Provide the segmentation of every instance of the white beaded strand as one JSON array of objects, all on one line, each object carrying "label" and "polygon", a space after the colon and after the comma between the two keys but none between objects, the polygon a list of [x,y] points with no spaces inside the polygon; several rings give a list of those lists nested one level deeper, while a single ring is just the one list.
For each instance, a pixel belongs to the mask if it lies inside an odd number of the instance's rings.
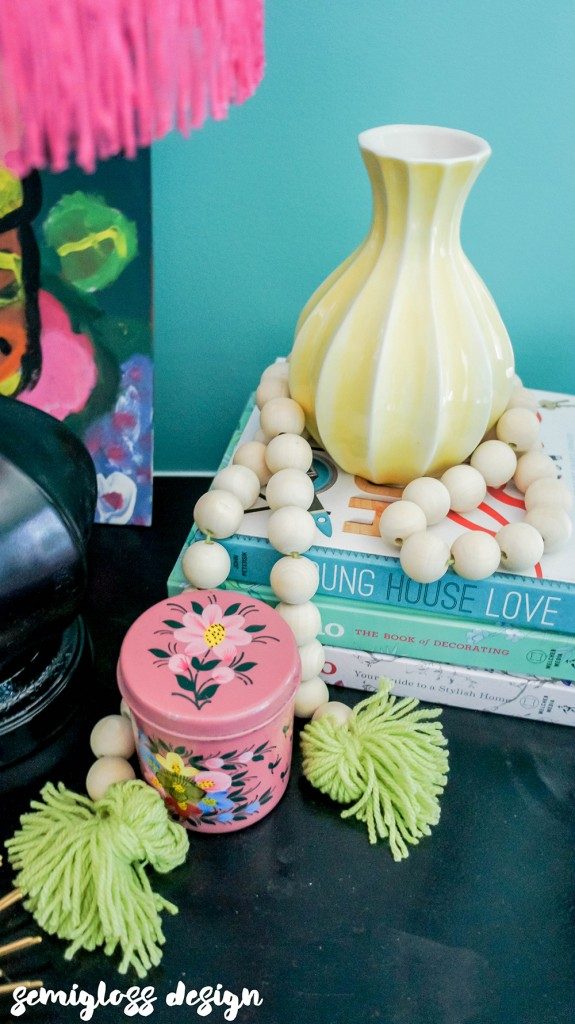
[{"label": "white beaded strand", "polygon": [[245,511],[254,505],[260,493],[260,481],[255,471],[247,466],[239,464],[230,464],[215,475],[212,487],[218,489],[227,490],[237,497]]},{"label": "white beaded strand", "polygon": [[122,700],[119,714],[106,716],[97,722],[90,735],[90,747],[97,759],[91,766],[87,774],[85,785],[90,798],[95,801],[102,799],[110,786],[116,783],[132,780],[136,777],[134,769],[127,759],[135,753],[135,743],[131,713],[127,704]]},{"label": "white beaded strand", "polygon": [[[517,378],[507,409],[470,457],[470,465],[452,466],[440,479],[421,477],[406,485],[401,500],[389,504],[379,520],[381,538],[400,548],[400,561],[405,574],[422,584],[439,580],[450,566],[462,577],[473,580],[488,578],[500,565],[515,573],[534,567],[544,551],[557,551],[571,536],[570,509],[574,498],[558,476],[554,462],[540,450],[537,402]],[[212,538],[230,536],[241,522],[238,507],[243,511],[252,506],[262,486],[271,512],[268,523],[268,540],[284,556],[275,563],[270,574],[271,587],[280,601],[275,610],[292,629],[300,654],[302,681],[296,697],[296,716],[305,717],[330,713],[338,719],[337,702],[329,702],[327,688],[320,675],[324,662],[323,648],[317,637],[321,630],[321,615],[312,601],[320,583],[317,564],[302,555],[314,544],[317,526],[309,510],[315,493],[308,473],[314,456],[306,437],[304,411],[289,395],[289,365],[283,361],[264,369],[256,397],[260,413],[260,427],[255,440],[239,446],[230,469],[243,467],[253,475],[248,488],[248,478],[237,473],[218,472],[211,491],[204,498],[216,492],[218,497],[196,505],[193,517],[208,539],[192,544],[183,557],[184,574],[196,587],[221,585],[229,574],[229,554]],[[512,479],[520,492],[525,492],[526,520],[503,527],[496,536],[480,531],[459,535],[451,546],[429,529],[447,516],[449,512],[468,513],[483,502],[488,487],[500,488]],[[220,495],[227,490],[231,500],[225,501]]]},{"label": "white beaded strand", "polygon": [[561,508],[570,513],[573,503],[573,496],[568,488],[563,481],[555,479],[543,478],[535,481],[530,484],[525,492],[524,499],[526,510],[530,511],[538,505],[547,504],[551,504]]},{"label": "white beaded strand", "polygon": [[266,443],[263,441],[255,440],[250,442],[246,442],[237,449],[233,457],[233,463],[245,466],[249,468],[255,473],[259,480],[261,486],[266,486],[272,474],[268,468],[265,458],[266,450]]},{"label": "white beaded strand", "polygon": [[501,551],[501,565],[512,572],[521,572],[533,567],[541,558],[544,548],[544,542],[540,533],[532,526],[525,522],[518,522],[509,524],[501,528],[496,535],[496,539]]},{"label": "white beaded strand", "polygon": [[539,451],[534,450],[524,453],[517,461],[517,467],[513,477],[514,483],[516,487],[521,493],[525,493],[530,484],[540,479],[556,479],[557,475],[557,468],[553,460],[547,455]]},{"label": "white beaded strand", "polygon": [[489,440],[481,443],[471,456],[470,465],[481,474],[485,481],[486,485],[498,488],[506,484],[513,476],[517,467],[517,456],[510,446],[499,440]]},{"label": "white beaded strand", "polygon": [[485,479],[478,470],[469,465],[456,465],[442,474],[441,481],[450,493],[450,508],[454,511],[461,513],[469,512],[477,507],[485,498],[487,485]]},{"label": "white beaded strand", "polygon": [[[566,544],[571,536],[572,526],[568,515],[573,503],[573,496],[562,481],[557,480],[557,468],[552,459],[541,451],[536,399],[524,388],[518,378],[508,408],[470,457],[470,465],[451,466],[438,482],[433,478],[420,478],[405,486],[401,502],[396,502],[397,538],[390,537],[385,522],[380,532],[385,539],[399,543],[405,532],[400,561],[405,572],[419,582],[431,581],[441,569],[444,551],[423,536],[411,532],[410,502],[417,503],[426,515],[428,526],[440,521],[449,511],[468,512],[481,503],[488,487],[500,488],[512,479],[518,490],[525,493],[526,516],[523,524],[510,524],[494,539],[489,533],[478,530],[460,535],[452,544],[448,567],[466,579],[485,579],[501,566],[516,573],[534,567],[544,551],[548,553],[558,550]],[[447,507],[442,511],[439,487],[448,491]],[[386,508],[381,518],[396,526],[396,522]],[[439,507],[435,508],[430,498],[439,499]],[[514,529],[523,525],[531,529]]]},{"label": "white beaded strand", "polygon": [[279,603],[277,610],[291,628],[300,652],[302,680],[296,699],[296,715],[310,717],[315,708],[329,699],[328,689],[319,676],[325,661],[323,648],[317,636],[321,629],[321,616],[311,601],[320,583],[317,564],[302,556],[313,545],[316,534],[315,520],[308,510],[314,499],[314,485],[308,473],[313,461],[313,453],[309,442],[301,436],[305,429],[305,417],[301,406],[289,397],[287,364],[277,362],[263,372],[256,394],[256,402],[260,410],[260,440],[245,443],[236,450],[232,464],[217,474],[211,489],[195,504],[194,520],[199,529],[206,534],[206,540],[196,542],[187,549],[182,560],[184,575],[196,587],[220,586],[230,573],[230,559],[227,550],[213,541],[230,535],[229,526],[242,523],[238,508],[243,512],[253,505],[262,486],[271,512],[268,523],[268,540],[284,556],[275,563],[270,574],[270,583]]},{"label": "white beaded strand", "polygon": [[268,521],[268,538],[272,546],[281,553],[287,555],[296,553],[301,555],[313,545],[316,535],[316,523],[310,512],[297,506],[285,505],[272,512]]},{"label": "white beaded strand", "polygon": [[544,553],[551,553],[561,549],[566,545],[572,535],[572,522],[567,512],[563,508],[552,505],[536,505],[526,513],[524,521],[533,527],[540,533],[544,543]]},{"label": "white beaded strand", "polygon": [[431,477],[421,477],[413,480],[404,488],[402,499],[412,502],[419,506],[425,514],[428,526],[437,524],[447,516],[450,508],[450,493],[441,481]]},{"label": "white beaded strand", "polygon": [[299,435],[290,433],[284,433],[278,435],[271,440],[267,446],[265,454],[265,459],[270,472],[274,474],[284,469],[294,469],[307,473],[311,467],[313,459],[313,452],[309,442]]},{"label": "white beaded strand", "polygon": [[392,503],[384,510],[380,518],[379,525],[380,536],[389,543],[400,548],[404,542],[411,534],[425,530],[427,526],[427,520],[424,512],[418,505],[411,501],[401,500]]},{"label": "white beaded strand", "polygon": [[188,582],[198,589],[209,589],[218,587],[228,578],[231,567],[230,555],[224,546],[210,540],[196,542],[188,547],[184,553],[182,560],[182,570]]}]

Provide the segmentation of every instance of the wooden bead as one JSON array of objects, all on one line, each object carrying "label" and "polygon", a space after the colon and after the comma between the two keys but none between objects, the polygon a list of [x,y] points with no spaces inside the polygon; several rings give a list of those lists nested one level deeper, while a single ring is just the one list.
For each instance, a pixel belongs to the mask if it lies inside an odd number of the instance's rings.
[{"label": "wooden bead", "polygon": [[127,758],[131,757],[135,751],[135,742],[130,721],[120,714],[107,716],[98,721],[92,730],[90,737],[90,747],[96,757],[109,756]]},{"label": "wooden bead", "polygon": [[237,531],[244,516],[244,511],[239,500],[227,490],[221,490],[215,487],[197,500],[193,509],[193,519],[196,525],[202,530],[203,534],[209,534],[219,540],[226,537],[232,537]]},{"label": "wooden bead", "polygon": [[267,466],[265,458],[266,450],[266,442],[255,440],[250,442],[246,442],[237,449],[233,457],[233,463],[245,466],[249,468],[255,473],[259,480],[261,486],[265,486],[271,477],[271,474]]},{"label": "wooden bead", "polygon": [[118,782],[128,781],[135,778],[135,771],[128,761],[120,757],[104,756],[95,761],[89,770],[86,779],[86,789],[91,799],[97,801],[104,797],[109,787]]},{"label": "wooden bead", "polygon": [[230,537],[237,532],[243,519],[244,511],[240,502],[234,494],[220,489],[211,489],[198,500],[195,505],[193,515],[195,523],[202,532],[218,539]]},{"label": "wooden bead", "polygon": [[195,587],[199,589],[210,589],[220,586],[229,576],[231,565],[230,555],[223,545],[214,542],[198,541],[187,547],[182,558],[182,571],[187,580]]},{"label": "wooden bead", "polygon": [[544,544],[544,553],[551,553],[564,547],[570,539],[572,531],[572,522],[564,508],[552,505],[539,505],[534,507],[526,513],[524,521],[535,528],[542,536]]},{"label": "wooden bead", "polygon": [[477,531],[461,534],[453,543],[451,547],[451,554],[453,561],[452,569],[461,577],[472,580],[478,580],[487,578],[495,572],[499,566],[501,555],[500,547],[495,538],[489,534]]},{"label": "wooden bead", "polygon": [[274,592],[281,602],[296,605],[304,604],[310,601],[317,591],[319,584],[319,573],[318,566],[310,560],[304,557],[283,557],[276,562],[272,568],[270,576],[270,583]]},{"label": "wooden bead", "polygon": [[284,506],[276,510],[270,515],[267,526],[269,543],[277,550],[283,554],[304,553],[312,546],[316,537],[316,523],[310,512],[296,506]]},{"label": "wooden bead", "polygon": [[402,498],[418,505],[422,510],[426,518],[427,525],[433,525],[443,520],[446,516],[450,508],[450,493],[441,481],[431,477],[420,477],[410,482],[403,491]]},{"label": "wooden bead", "polygon": [[329,692],[327,686],[323,680],[317,676],[304,682],[302,682],[296,692],[294,709],[296,717],[305,718],[311,718],[314,712],[323,704],[329,701]]},{"label": "wooden bead", "polygon": [[269,400],[263,407],[260,414],[260,425],[268,441],[282,433],[288,433],[301,434],[305,426],[305,417],[301,406],[291,398],[280,397]]},{"label": "wooden bead", "polygon": [[263,372],[261,376],[261,381],[269,379],[274,379],[288,380],[289,376],[289,363],[286,361],[278,361],[268,366]]},{"label": "wooden bead", "polygon": [[306,681],[315,676],[319,676],[325,666],[325,651],[323,646],[319,640],[315,639],[298,647],[301,664],[301,680]]},{"label": "wooden bead", "polygon": [[532,392],[520,385],[514,387],[507,405],[506,409],[519,408],[525,408],[531,411],[536,412],[538,408],[538,403],[536,398]]},{"label": "wooden bead", "polygon": [[260,482],[256,473],[248,467],[240,464],[232,464],[217,472],[213,482],[213,488],[228,491],[236,496],[240,502],[244,510],[251,508],[258,498],[260,491]]},{"label": "wooden bead", "polygon": [[343,703],[336,701],[328,701],[318,707],[312,716],[312,722],[324,717],[329,717],[338,725],[345,725],[348,721],[352,714],[352,709]]},{"label": "wooden bead", "polygon": [[518,459],[516,471],[514,475],[514,484],[521,493],[525,493],[530,484],[539,479],[556,479],[557,475],[557,468],[555,462],[547,455],[540,451],[533,450],[525,453]]},{"label": "wooden bead", "polygon": [[273,474],[266,487],[265,497],[270,509],[275,510],[285,506],[296,506],[308,510],[314,499],[314,486],[310,477],[302,471],[297,469],[283,469]]},{"label": "wooden bead", "polygon": [[400,556],[400,563],[406,575],[418,582],[425,583],[432,582],[442,577],[447,570],[450,557],[450,548],[443,539],[428,531],[423,531],[413,534],[407,538],[401,549]]},{"label": "wooden bead", "polygon": [[570,490],[562,480],[544,478],[535,481],[528,486],[524,496],[525,508],[529,511],[539,505],[553,505],[564,509],[569,513],[573,504],[573,496]]},{"label": "wooden bead", "polygon": [[293,605],[282,602],[276,606],[276,611],[284,620],[293,632],[297,645],[301,647],[313,641],[322,629],[321,615],[317,606],[310,602],[299,605]]},{"label": "wooden bead", "polygon": [[297,434],[283,433],[271,439],[267,447],[265,456],[268,469],[274,474],[283,469],[295,469],[307,473],[312,464],[313,454],[311,446],[307,440]]},{"label": "wooden bead", "polygon": [[380,518],[379,527],[380,536],[388,543],[394,546],[401,547],[406,538],[413,533],[427,529],[427,520],[425,514],[420,506],[409,500],[399,500],[392,503],[385,508]]},{"label": "wooden bead", "polygon": [[484,500],[486,493],[486,483],[484,478],[478,470],[468,465],[458,465],[449,469],[442,475],[441,479],[450,494],[450,508],[457,512],[468,512],[475,508]]},{"label": "wooden bead", "polygon": [[503,413],[496,426],[497,437],[517,451],[526,451],[532,447],[538,439],[540,428],[539,420],[533,411],[523,408],[512,408]]},{"label": "wooden bead", "polygon": [[544,548],[544,542],[538,531],[531,525],[525,522],[517,522],[502,527],[495,536],[501,551],[501,565],[510,572],[522,572],[532,568],[541,558]]},{"label": "wooden bead", "polygon": [[505,443],[499,440],[491,440],[481,443],[471,456],[471,466],[481,474],[488,486],[499,488],[507,483],[514,475],[517,465],[517,457],[513,449]]},{"label": "wooden bead", "polygon": [[272,399],[279,397],[289,397],[289,385],[287,380],[279,377],[269,376],[261,381],[256,391],[256,401],[257,407],[261,410],[266,403]]}]

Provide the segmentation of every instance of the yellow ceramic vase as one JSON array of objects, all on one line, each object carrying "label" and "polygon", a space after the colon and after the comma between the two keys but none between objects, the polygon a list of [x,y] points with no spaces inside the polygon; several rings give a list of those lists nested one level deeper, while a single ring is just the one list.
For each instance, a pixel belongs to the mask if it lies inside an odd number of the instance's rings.
[{"label": "yellow ceramic vase", "polygon": [[305,409],[308,429],[343,469],[378,483],[403,484],[420,475],[436,475],[466,459],[506,408],[513,380],[514,364],[511,342],[491,295],[461,249],[459,229],[465,198],[491,152],[487,142],[466,132],[430,126],[391,125],[360,133],[359,144],[373,189],[373,219],[367,239],[318,288],[300,314],[290,364],[290,393]]}]

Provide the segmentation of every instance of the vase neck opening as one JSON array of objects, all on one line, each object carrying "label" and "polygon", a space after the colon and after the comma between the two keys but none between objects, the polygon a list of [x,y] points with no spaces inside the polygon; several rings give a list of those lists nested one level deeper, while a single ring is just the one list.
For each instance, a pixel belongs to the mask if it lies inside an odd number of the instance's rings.
[{"label": "vase neck opening", "polygon": [[490,157],[491,150],[487,142],[480,137],[464,131],[436,126],[420,125],[387,125],[365,130],[359,136],[360,149],[371,153],[379,159],[397,160],[409,164],[427,164],[448,165],[458,163],[482,164]]}]

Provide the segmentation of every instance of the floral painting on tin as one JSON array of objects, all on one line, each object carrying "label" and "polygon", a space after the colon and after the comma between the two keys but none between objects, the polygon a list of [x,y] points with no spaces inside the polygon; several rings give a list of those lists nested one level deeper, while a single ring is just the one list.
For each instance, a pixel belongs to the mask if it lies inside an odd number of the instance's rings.
[{"label": "floral painting on tin", "polygon": [[0,394],[31,404],[64,422],[82,438],[92,456],[98,477],[97,523],[149,525],[152,517],[152,385],[150,152],[142,151],[135,160],[113,159],[100,164],[92,176],[74,168],[61,174],[33,173],[21,182],[0,165]]},{"label": "floral painting on tin", "polygon": [[205,605],[192,599],[189,608],[183,603],[175,601],[170,605],[175,617],[163,620],[163,629],[154,631],[159,638],[157,647],[148,649],[158,667],[167,667],[173,675],[179,688],[172,695],[184,698],[200,710],[214,698],[221,686],[235,681],[249,686],[252,682],[249,672],[257,666],[257,645],[279,640],[265,631],[266,626],[257,621],[257,607],[248,601],[238,601],[225,608],[221,607],[214,594],[207,593]]},{"label": "floral painting on tin", "polygon": [[[221,824],[243,821],[256,814],[270,801],[274,792],[273,779],[275,775],[282,783],[289,768],[289,759],[283,767],[275,747],[266,742],[245,748],[214,753],[207,757],[196,755],[184,746],[173,747],[160,739],[149,738],[142,732],[138,733],[138,751],[147,781],[159,791],[168,807],[174,814],[195,826]],[[267,786],[249,767],[266,761],[272,784]],[[290,728],[286,724],[284,734]]]}]

